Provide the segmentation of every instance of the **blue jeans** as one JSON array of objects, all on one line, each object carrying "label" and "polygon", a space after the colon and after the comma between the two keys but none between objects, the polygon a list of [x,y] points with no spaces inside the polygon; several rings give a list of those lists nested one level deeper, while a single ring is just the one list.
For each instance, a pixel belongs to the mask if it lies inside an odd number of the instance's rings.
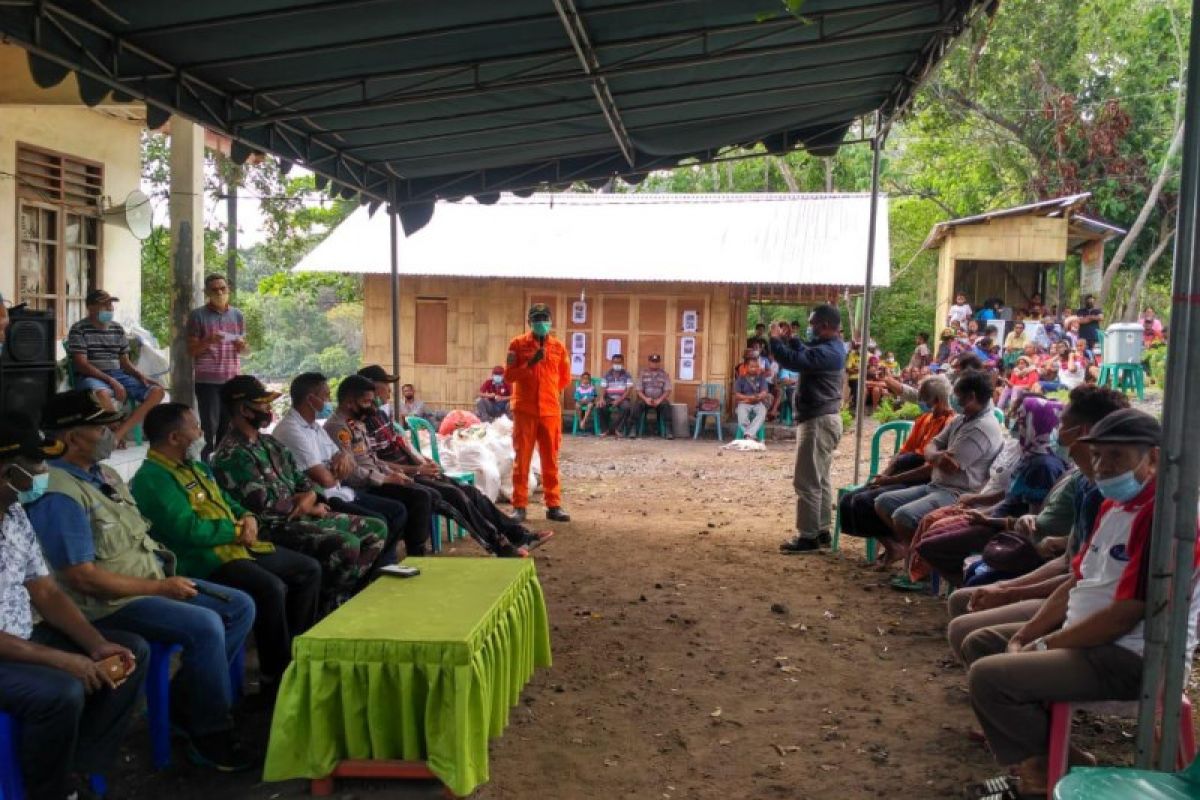
[{"label": "blue jeans", "polygon": [[[15,716],[19,722],[19,755],[26,796],[31,800],[66,797],[73,773],[110,773],[137,703],[149,656],[149,648],[142,638],[132,634],[116,632],[106,638],[133,651],[138,666],[127,681],[114,690],[106,688],[87,694],[81,681],[66,671],[38,664],[0,661],[0,710]],[[35,628],[32,641],[74,654],[82,651],[65,635],[43,623]]]},{"label": "blue jeans", "polygon": [[230,597],[228,602],[201,593],[186,602],[160,597],[142,597],[131,602],[111,614],[94,622],[100,631],[117,630],[135,633],[152,642],[180,644],[183,649],[181,667],[173,683],[173,691],[186,702],[186,719],[184,726],[188,733],[199,736],[232,729],[231,713],[232,695],[229,680],[229,666],[248,635],[255,618],[254,602],[245,592],[195,579],[196,584],[209,587]]},{"label": "blue jeans", "polygon": [[902,488],[879,495],[875,500],[875,508],[888,514],[894,522],[911,531],[916,529],[922,517],[936,509],[953,504],[957,501],[958,493],[932,484],[924,484],[907,488]]},{"label": "blue jeans", "polygon": [[[128,397],[138,404],[143,403],[151,388],[140,382],[135,378],[122,370],[118,369],[111,371],[107,371],[106,374],[118,381],[126,391]],[[77,380],[76,389],[95,390],[112,394],[112,387],[105,382],[95,378],[84,377]]]}]

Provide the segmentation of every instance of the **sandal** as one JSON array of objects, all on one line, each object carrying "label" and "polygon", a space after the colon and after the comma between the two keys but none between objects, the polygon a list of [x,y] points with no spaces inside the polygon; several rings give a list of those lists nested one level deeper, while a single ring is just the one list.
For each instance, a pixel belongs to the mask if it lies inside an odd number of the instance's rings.
[{"label": "sandal", "polygon": [[904,573],[895,575],[888,583],[894,589],[899,591],[916,592],[928,591],[930,587],[929,581],[913,581]]},{"label": "sandal", "polygon": [[970,800],[1007,800],[1010,796],[1015,799],[1019,796],[1016,794],[1017,780],[1011,775],[1006,774],[993,777],[980,782],[968,785],[965,790],[965,796]]},{"label": "sandal", "polygon": [[530,539],[525,542],[523,546],[527,551],[539,547],[555,535],[555,531],[551,530],[544,530],[540,531],[532,531]]}]

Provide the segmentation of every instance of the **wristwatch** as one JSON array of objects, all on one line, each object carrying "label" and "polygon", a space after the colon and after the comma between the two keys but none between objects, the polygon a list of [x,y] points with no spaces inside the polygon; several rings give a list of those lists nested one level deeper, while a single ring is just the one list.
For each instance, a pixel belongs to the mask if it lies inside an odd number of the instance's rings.
[{"label": "wristwatch", "polygon": [[1035,651],[1039,652],[1043,652],[1049,650],[1044,637],[1039,637],[1032,643]]}]

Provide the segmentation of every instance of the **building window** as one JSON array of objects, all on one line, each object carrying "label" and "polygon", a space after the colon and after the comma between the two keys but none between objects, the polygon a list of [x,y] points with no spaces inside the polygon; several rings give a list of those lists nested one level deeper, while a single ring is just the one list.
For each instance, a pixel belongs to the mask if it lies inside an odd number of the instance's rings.
[{"label": "building window", "polygon": [[17,148],[18,248],[17,257],[18,273],[16,302],[25,302],[34,308],[54,310],[59,336],[63,336],[70,325],[85,315],[84,298],[88,290],[97,287],[101,278],[101,243],[102,227],[99,215],[99,201],[103,187],[103,166],[21,144]]},{"label": "building window", "polygon": [[414,341],[415,360],[416,364],[443,365],[447,364],[447,341],[448,303],[447,299],[429,298],[418,298],[416,302],[416,321]]}]

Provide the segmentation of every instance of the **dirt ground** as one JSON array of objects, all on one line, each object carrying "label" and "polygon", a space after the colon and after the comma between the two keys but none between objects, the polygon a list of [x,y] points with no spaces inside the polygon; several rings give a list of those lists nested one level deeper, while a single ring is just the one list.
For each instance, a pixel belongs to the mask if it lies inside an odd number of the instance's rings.
[{"label": "dirt ground", "polygon": [[[491,747],[491,781],[473,795],[481,800],[797,798],[962,797],[962,784],[997,773],[988,752],[964,734],[974,723],[966,699],[963,670],[947,658],[944,603],[930,596],[898,593],[864,563],[861,542],[848,537],[840,554],[781,556],[776,546],[792,530],[791,441],[770,442],[766,453],[721,452],[714,441],[617,441],[567,437],[563,461],[566,506],[575,519],[536,555],[551,618],[554,666],[535,674],[503,737]],[[121,798],[299,798],[307,788],[302,782],[262,785],[252,775],[214,776],[183,765],[146,779],[144,732],[138,731],[127,746]],[[1133,723],[1106,720],[1076,725],[1077,740],[1112,764],[1128,760]],[[432,786],[342,782],[335,797],[438,797]],[[851,483],[853,434],[842,440],[833,484]],[[243,717],[244,728],[264,735],[266,715]],[[458,553],[473,556],[472,545],[459,542]]]}]

